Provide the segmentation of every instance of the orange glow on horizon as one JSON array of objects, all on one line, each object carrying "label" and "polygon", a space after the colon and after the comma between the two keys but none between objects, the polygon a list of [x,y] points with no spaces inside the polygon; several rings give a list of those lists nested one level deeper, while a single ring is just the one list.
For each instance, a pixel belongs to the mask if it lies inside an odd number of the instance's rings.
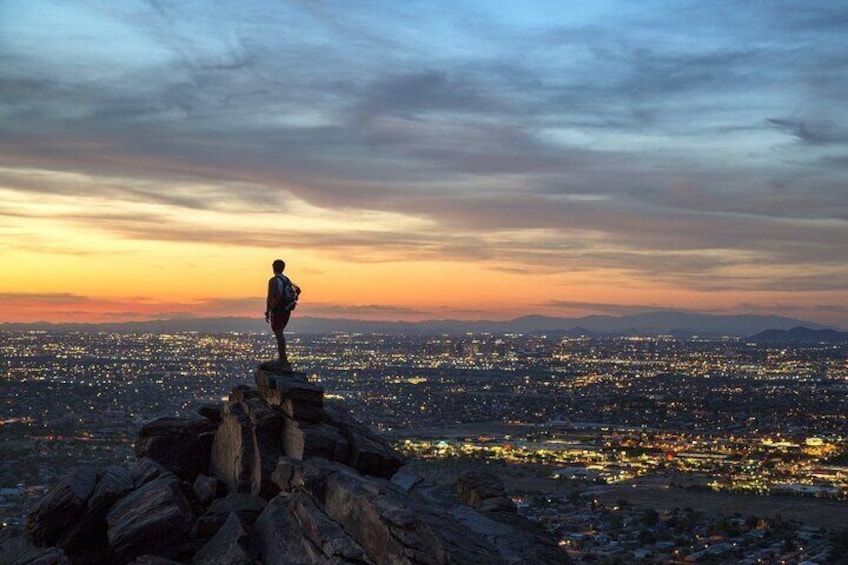
[{"label": "orange glow on horizon", "polygon": [[[517,253],[509,260],[478,253],[457,234],[450,235],[463,245],[441,249],[438,237],[402,243],[403,235],[440,233],[429,220],[390,213],[364,211],[350,213],[320,209],[293,198],[286,202],[286,213],[255,211],[180,210],[163,204],[115,202],[105,197],[54,196],[47,201],[37,195],[12,202],[13,192],[0,188],[0,210],[12,210],[1,227],[0,322],[109,322],[186,317],[261,316],[271,261],[280,256],[288,262],[287,274],[305,290],[297,315],[411,321],[442,318],[503,320],[530,314],[567,317],[667,309],[722,313],[776,313],[839,325],[841,313],[818,310],[816,304],[841,302],[843,291],[813,293],[801,296],[775,291],[716,291],[692,289],[619,270],[575,263],[576,268]],[[532,237],[553,238],[545,231],[529,230],[476,235],[480,245],[505,241],[520,248],[532,248]],[[113,181],[51,172],[43,182],[69,183],[83,180],[101,184]],[[601,250],[606,243],[591,233],[584,236]],[[794,309],[776,312],[769,305],[794,303]],[[206,185],[190,185],[179,190],[213,190]]]}]

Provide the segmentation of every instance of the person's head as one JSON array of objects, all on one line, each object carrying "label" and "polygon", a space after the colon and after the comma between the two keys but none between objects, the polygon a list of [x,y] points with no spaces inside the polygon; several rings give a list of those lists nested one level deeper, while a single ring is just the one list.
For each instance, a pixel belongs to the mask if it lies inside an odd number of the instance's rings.
[{"label": "person's head", "polygon": [[279,274],[283,272],[285,268],[285,263],[284,261],[280,259],[276,259],[272,264],[273,271],[275,274]]}]

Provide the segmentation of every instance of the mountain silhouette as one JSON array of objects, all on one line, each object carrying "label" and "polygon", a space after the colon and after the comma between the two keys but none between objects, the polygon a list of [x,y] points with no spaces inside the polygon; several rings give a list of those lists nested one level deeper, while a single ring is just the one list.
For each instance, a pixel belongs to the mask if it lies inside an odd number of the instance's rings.
[{"label": "mountain silhouette", "polygon": [[[574,333],[575,331],[601,335],[660,335],[667,334],[683,337],[695,335],[747,337],[768,330],[788,330],[799,327],[815,330],[833,329],[810,321],[780,316],[746,315],[718,315],[673,311],[657,311],[621,316],[596,315],[574,318],[529,315],[503,321],[485,320],[468,321],[452,319],[430,320],[415,322],[393,321],[375,321],[345,318],[293,317],[288,329],[297,333],[311,334],[359,332],[370,333],[407,334],[518,333]],[[0,323],[0,330],[91,331],[120,332],[169,332],[192,331],[206,332],[267,331],[267,326],[262,319],[241,317],[218,317],[214,318],[186,318],[128,322],[100,323]]]}]

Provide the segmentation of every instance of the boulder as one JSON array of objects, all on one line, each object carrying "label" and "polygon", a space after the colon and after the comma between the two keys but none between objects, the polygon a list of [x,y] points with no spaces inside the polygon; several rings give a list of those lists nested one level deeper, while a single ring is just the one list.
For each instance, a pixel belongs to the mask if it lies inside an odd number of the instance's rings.
[{"label": "boulder", "polygon": [[220,479],[228,486],[230,492],[258,493],[261,486],[261,468],[259,450],[256,440],[253,424],[238,402],[231,402],[226,405],[221,423],[215,433],[209,463],[209,471],[211,475]]},{"label": "boulder", "polygon": [[238,403],[244,412],[255,426],[260,427],[264,425],[276,426],[280,425],[281,414],[266,403],[259,394],[259,391],[246,385],[240,385],[231,390],[230,401]]},{"label": "boulder", "polygon": [[150,553],[170,558],[178,556],[182,551],[192,525],[193,518],[189,504],[180,487],[180,482],[174,477],[163,476],[148,482],[116,503],[106,516],[108,540],[112,548],[125,559],[133,558],[141,554]]},{"label": "boulder", "polygon": [[249,551],[250,537],[243,525],[236,512],[231,511],[222,525],[210,540],[200,548],[191,561],[196,565],[252,565],[255,561]]},{"label": "boulder", "polygon": [[383,438],[366,426],[352,417],[349,413],[339,406],[331,404],[324,407],[324,422],[339,430],[341,434],[348,442],[350,450],[346,463],[363,474],[386,478],[390,478],[404,463],[403,457]]},{"label": "boulder", "polygon": [[211,477],[204,475],[198,475],[192,485],[193,491],[199,503],[205,506],[209,505],[214,499],[224,494],[226,490],[226,485],[219,479],[215,477]]},{"label": "boulder", "polygon": [[173,476],[173,474],[157,462],[149,458],[145,457],[137,460],[128,464],[128,468],[133,479],[133,484],[134,488],[138,488],[143,485],[152,480],[164,476]]},{"label": "boulder", "polygon": [[538,525],[514,512],[479,512],[467,506],[457,506],[449,511],[450,516],[468,529],[481,535],[487,540],[490,546],[495,548],[502,559],[508,563],[532,563],[540,565],[564,565],[572,562],[563,549],[558,546],[552,538],[541,531]]},{"label": "boulder", "polygon": [[276,407],[280,406],[285,398],[308,404],[323,405],[323,388],[308,382],[306,374],[295,372],[280,374],[273,373],[263,369],[258,369],[255,374],[255,379],[260,395],[269,406]]},{"label": "boulder", "polygon": [[286,398],[282,400],[281,407],[283,413],[289,418],[301,421],[314,422],[319,422],[324,418],[323,408],[323,404],[295,400],[290,398]]},{"label": "boulder", "polygon": [[192,527],[191,538],[208,540],[222,527],[230,513],[234,512],[238,515],[241,522],[249,526],[253,524],[266,506],[267,500],[261,497],[243,493],[231,493],[225,497],[214,500],[207,510],[197,519]]},{"label": "boulder", "polygon": [[274,472],[272,474],[272,481],[278,486],[281,491],[286,492],[302,488],[304,485],[302,464],[300,460],[287,457],[281,457],[278,462]]},{"label": "boulder", "polygon": [[198,414],[216,424],[221,423],[223,408],[223,403],[207,403],[201,405],[198,409]]},{"label": "boulder", "polygon": [[82,466],[76,468],[56,482],[34,506],[28,515],[26,529],[28,537],[35,545],[65,547],[77,531],[75,527],[84,513],[88,500],[94,491],[101,473],[98,469],[92,466]]},{"label": "boulder", "polygon": [[481,512],[503,511],[516,512],[516,507],[513,501],[506,495],[504,485],[501,479],[491,473],[483,471],[472,471],[464,474],[457,479],[457,493],[462,501],[469,506]]},{"label": "boulder", "polygon": [[107,514],[118,501],[137,488],[158,477],[166,476],[177,481],[174,475],[152,460],[144,458],[135,462],[109,466],[96,471],[93,467],[81,467],[55,484],[30,512],[28,519],[30,540],[37,544],[51,544],[63,548],[72,561],[82,563],[108,563],[117,561],[117,557],[111,547],[107,535]]},{"label": "boulder", "polygon": [[129,464],[107,466],[103,469],[93,492],[87,503],[85,510],[76,522],[68,531],[68,537],[65,547],[68,554],[74,562],[90,562],[103,563],[114,562],[116,557],[109,544],[106,533],[107,529],[106,515],[115,503],[134,489],[134,477]]},{"label": "boulder", "polygon": [[348,442],[337,427],[324,423],[308,423],[286,418],[282,437],[283,453],[290,458],[301,460],[316,456],[335,461],[344,462],[350,460],[350,447]]},{"label": "boulder", "polygon": [[284,414],[291,419],[318,422],[323,418],[323,389],[319,386],[308,382],[305,374],[293,372],[285,373],[275,373],[260,369],[256,373],[255,380],[259,388],[258,393],[269,406],[281,409]]},{"label": "boulder", "polygon": [[66,554],[62,549],[55,547],[49,547],[47,548],[41,548],[29,551],[20,556],[12,565],[72,565],[72,563]]},{"label": "boulder", "polygon": [[348,536],[339,524],[332,520],[320,510],[312,498],[302,492],[278,495],[269,503],[256,523],[257,534],[265,565],[372,563],[361,546]]},{"label": "boulder", "polygon": [[[495,549],[502,560],[508,563],[531,563],[542,565],[568,564],[572,561],[560,546],[535,523],[522,516],[513,509],[494,511],[487,508],[491,501],[500,500],[503,485],[498,478],[484,471],[468,473],[459,482],[463,484],[451,490],[439,487],[406,470],[393,477],[393,482],[409,493],[411,497],[423,500],[447,511],[447,515],[465,528],[482,536],[490,547]],[[476,496],[468,499],[480,506],[479,511],[462,503],[457,492],[478,492]]]},{"label": "boulder", "polygon": [[261,494],[270,498],[276,494],[276,490],[271,480],[271,475],[275,468],[277,460],[283,453],[281,446],[281,437],[285,416],[280,410],[270,407],[261,397],[257,389],[242,385],[233,389],[231,393],[232,401],[237,403],[253,425],[253,429],[256,448],[252,478],[251,489],[252,494]]},{"label": "boulder", "polygon": [[88,512],[98,514],[105,518],[106,513],[112,506],[117,501],[135,488],[136,479],[140,470],[136,467],[126,464],[108,466],[104,469],[88,502]]},{"label": "boulder", "polygon": [[231,512],[235,512],[243,522],[249,525],[254,523],[267,504],[267,500],[261,497],[242,493],[234,493],[222,498],[215,500],[209,508],[208,512],[221,514],[225,516]]},{"label": "boulder", "polygon": [[139,432],[135,447],[136,457],[150,457],[184,480],[191,482],[198,474],[207,472],[210,453],[216,425],[208,419],[193,419],[168,417],[155,420],[144,425]]},{"label": "boulder", "polygon": [[442,508],[438,508],[407,496],[400,488],[384,479],[363,476],[346,466],[317,458],[304,461],[304,479],[308,490],[326,515],[341,526],[344,531],[365,550],[371,560],[377,563],[486,563],[493,564],[504,563],[485,538],[450,519]]}]

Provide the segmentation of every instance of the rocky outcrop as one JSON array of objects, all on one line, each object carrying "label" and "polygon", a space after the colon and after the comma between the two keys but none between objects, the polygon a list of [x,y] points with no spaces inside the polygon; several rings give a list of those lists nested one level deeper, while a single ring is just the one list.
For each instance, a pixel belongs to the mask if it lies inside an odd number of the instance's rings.
[{"label": "rocky outcrop", "polygon": [[219,478],[233,491],[267,495],[273,495],[277,489],[270,479],[279,458],[285,456],[300,460],[318,456],[349,465],[366,474],[389,477],[402,465],[402,459],[385,440],[357,421],[338,406],[323,404],[323,389],[307,380],[303,373],[273,373],[265,369],[258,369],[255,378],[258,389],[243,386],[235,387],[223,409],[211,450],[210,474]]},{"label": "rocky outcrop", "polygon": [[34,544],[51,548],[33,556],[31,563],[168,565],[180,562],[201,565],[300,564],[329,564],[568,563],[567,556],[519,516],[494,476],[484,475],[464,477],[457,489],[462,499],[436,496],[434,488],[423,488],[420,480],[389,481],[404,461],[387,442],[338,406],[323,404],[323,390],[298,373],[275,373],[260,368],[256,373],[257,388],[241,385],[232,390],[228,402],[217,408],[203,407],[204,419],[159,419],[141,428],[136,449],[139,460],[101,469],[88,466],[77,468],[53,486],[28,516],[27,533]]},{"label": "rocky outcrop", "polygon": [[77,467],[57,482],[29,513],[27,523],[27,535],[34,544],[54,546],[63,549],[75,562],[90,563],[116,562],[119,558],[115,552],[124,549],[112,543],[113,522],[121,525],[120,519],[115,518],[116,508],[133,504],[136,514],[149,520],[154,514],[143,494],[148,491],[146,485],[165,479],[179,485],[177,477],[153,460],[145,458],[134,462],[98,469],[88,466]]}]

